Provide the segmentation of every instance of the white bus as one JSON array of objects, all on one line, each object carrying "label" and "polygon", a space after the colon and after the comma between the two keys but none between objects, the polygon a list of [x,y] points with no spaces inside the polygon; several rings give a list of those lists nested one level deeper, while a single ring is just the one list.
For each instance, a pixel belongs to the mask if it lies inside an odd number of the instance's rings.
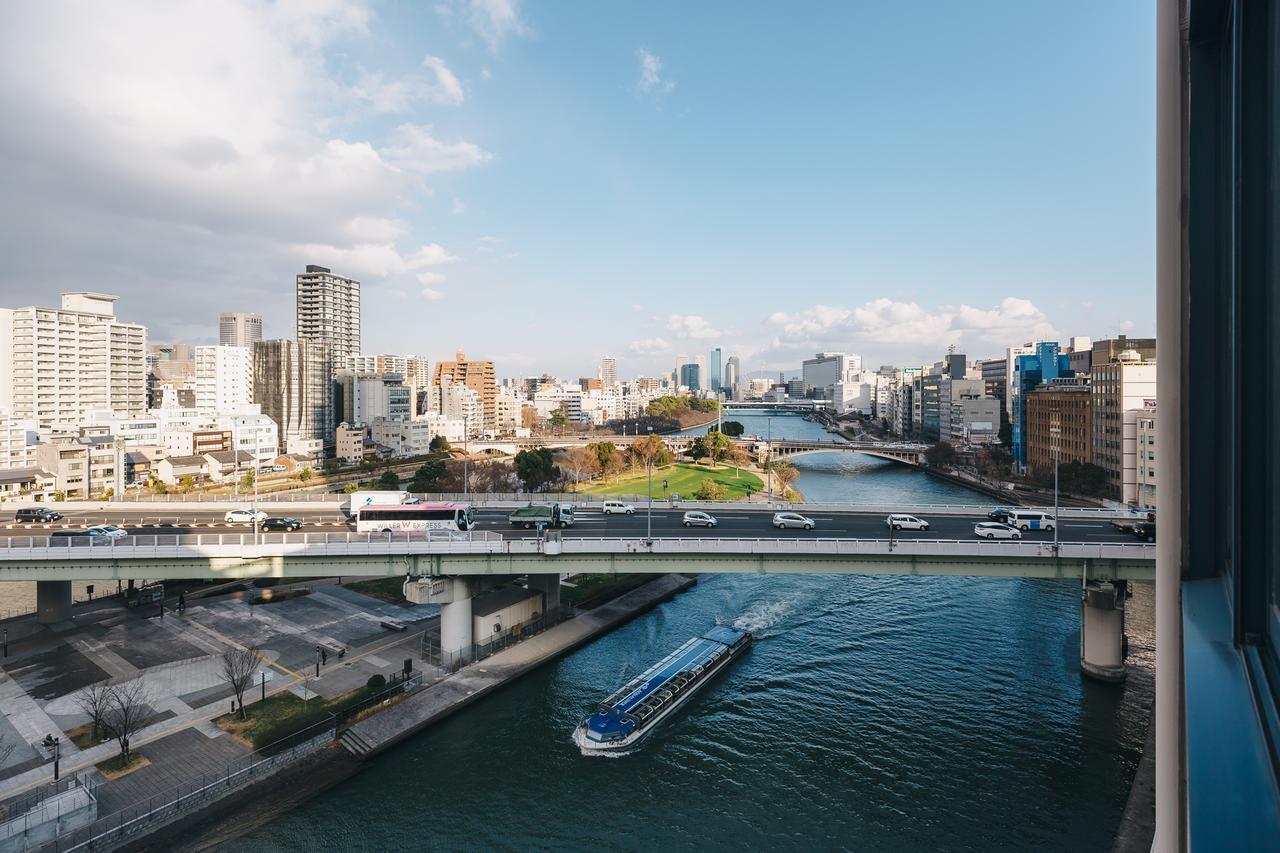
[{"label": "white bus", "polygon": [[457,532],[471,530],[475,523],[473,505],[461,503],[417,503],[393,505],[366,505],[357,507],[355,513],[356,531],[362,533],[411,532],[441,530]]},{"label": "white bus", "polygon": [[1026,510],[1011,510],[1008,514],[1008,525],[1024,531],[1031,530],[1053,531],[1056,525],[1056,519],[1052,516],[1042,512]]}]

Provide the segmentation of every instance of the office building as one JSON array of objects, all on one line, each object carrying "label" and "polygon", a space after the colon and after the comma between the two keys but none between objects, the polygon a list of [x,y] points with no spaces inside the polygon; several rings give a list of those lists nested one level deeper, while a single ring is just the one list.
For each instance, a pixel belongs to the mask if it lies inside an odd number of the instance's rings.
[{"label": "office building", "polygon": [[679,384],[685,387],[692,392],[699,392],[702,388],[702,381],[701,366],[695,362],[688,362],[681,365],[679,369]]},{"label": "office building", "polygon": [[114,311],[115,296],[84,292],[62,294],[61,308],[29,307],[0,310],[0,406],[18,420],[36,420],[39,429],[78,427],[86,410],[108,409],[125,414],[140,414],[147,408],[146,329],[142,325],[117,321]]},{"label": "office building", "polygon": [[330,352],[334,362],[332,369],[344,367],[347,357],[361,353],[361,286],[359,281],[333,274],[329,268],[307,264],[306,271],[296,275],[297,341],[330,340]]},{"label": "office building", "polygon": [[715,392],[721,390],[723,377],[722,360],[722,353],[721,348],[717,347],[711,350],[707,372],[708,386],[708,390]]},{"label": "office building", "polygon": [[617,372],[616,359],[610,356],[606,356],[601,359],[599,371],[599,378],[605,388],[612,388],[617,382]]},{"label": "office building", "polygon": [[[480,430],[491,431],[496,420],[496,401],[498,392],[494,362],[485,360],[468,360],[463,351],[457,351],[453,361],[443,361],[436,364],[432,381],[433,391],[446,382],[464,386],[476,392],[480,403],[481,419]],[[477,425],[472,423],[471,428],[476,429]]]},{"label": "office building", "polygon": [[254,348],[254,402],[278,425],[280,453],[318,456],[333,445],[335,422],[332,364],[333,360],[332,343],[326,339],[268,340],[258,342]]},{"label": "office building", "polygon": [[195,348],[195,407],[202,411],[224,411],[239,408],[253,403],[252,375],[253,367],[252,350],[247,347],[226,345],[222,346],[203,346]]},{"label": "office building", "polygon": [[730,356],[725,365],[722,386],[730,400],[742,400],[742,382],[740,360],[738,356]]},{"label": "office building", "polygon": [[1137,441],[1138,419],[1156,407],[1156,362],[1144,361],[1138,351],[1126,350],[1118,354],[1116,360],[1104,364],[1094,363],[1091,376],[1093,431],[1093,462],[1106,470],[1107,498],[1136,506],[1138,494],[1137,479],[1138,457]]},{"label": "office building", "polygon": [[259,341],[263,340],[263,319],[259,314],[248,312],[224,312],[219,315],[219,345],[237,347],[250,348]]},{"label": "office building", "polygon": [[1035,355],[1035,347],[1030,343],[1021,346],[1007,347],[1005,357],[1005,377],[1006,383],[1004,400],[1006,415],[1012,420],[1014,394],[1011,386],[1014,380],[1017,358],[1024,355]]},{"label": "office building", "polygon": [[855,382],[861,372],[861,356],[844,353],[822,353],[816,354],[814,358],[803,360],[802,365],[802,380],[809,387],[816,390],[822,399],[831,400],[834,395],[834,385],[839,382]]},{"label": "office building", "polygon": [[1016,356],[1008,388],[1011,404],[1011,450],[1014,464],[1021,470],[1025,469],[1027,462],[1027,414],[1024,396],[1032,389],[1043,383],[1051,382],[1058,378],[1071,376],[1068,354],[1061,352],[1057,342],[1037,342],[1032,348],[1034,353]]},{"label": "office building", "polygon": [[1055,439],[1051,430],[1056,426],[1060,431],[1057,438],[1059,449],[1059,462],[1063,464],[1070,462],[1093,463],[1093,434],[1092,395],[1088,380],[1082,377],[1057,379],[1029,390],[1025,397],[1027,417],[1026,446],[1028,476],[1046,483],[1053,476]]},{"label": "office building", "polygon": [[1137,489],[1136,503],[1139,508],[1154,510],[1157,508],[1157,484],[1156,475],[1157,453],[1157,406],[1143,409],[1137,416],[1137,433],[1136,452],[1137,472],[1136,485]]}]

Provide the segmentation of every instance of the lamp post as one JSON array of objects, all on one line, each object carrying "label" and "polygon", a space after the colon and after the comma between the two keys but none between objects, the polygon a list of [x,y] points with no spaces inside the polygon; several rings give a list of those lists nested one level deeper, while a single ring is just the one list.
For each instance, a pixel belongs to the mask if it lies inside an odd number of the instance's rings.
[{"label": "lamp post", "polygon": [[468,465],[469,449],[469,413],[464,411],[464,498],[469,498],[469,469]]},{"label": "lamp post", "polygon": [[47,734],[43,742],[44,747],[52,750],[54,767],[54,783],[58,782],[60,777],[60,737],[55,737],[51,734]]},{"label": "lamp post", "polygon": [[1056,411],[1051,413],[1051,422],[1050,433],[1053,438],[1055,463],[1054,490],[1054,519],[1053,523],[1054,543],[1053,547],[1055,555],[1059,552],[1059,474],[1060,452],[1060,415]]},{"label": "lamp post", "polygon": [[766,457],[766,484],[770,502],[772,502],[771,463],[772,454],[771,439],[771,431],[772,417],[767,417],[767,434]]},{"label": "lamp post", "polygon": [[649,442],[647,448],[648,501],[647,512],[647,541],[652,542],[652,469],[654,453],[655,449],[652,444],[653,429],[651,425],[648,430]]}]

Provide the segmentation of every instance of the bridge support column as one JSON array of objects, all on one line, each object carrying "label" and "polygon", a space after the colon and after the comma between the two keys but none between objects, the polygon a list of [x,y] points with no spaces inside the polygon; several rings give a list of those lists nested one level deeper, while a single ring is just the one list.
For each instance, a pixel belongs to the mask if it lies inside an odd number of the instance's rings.
[{"label": "bridge support column", "polygon": [[1124,633],[1124,612],[1127,589],[1124,581],[1110,582],[1089,582],[1083,591],[1081,599],[1080,668],[1085,675],[1100,680],[1115,683],[1123,681],[1126,676],[1125,662],[1126,644]]},{"label": "bridge support column", "polygon": [[560,588],[561,574],[529,574],[528,579],[528,589],[543,592],[543,612],[550,625],[559,620],[560,608]]},{"label": "bridge support column", "polygon": [[41,624],[50,624],[67,621],[72,618],[72,581],[37,581],[36,586],[37,614],[37,622]]},{"label": "bridge support column", "polygon": [[473,654],[473,627],[471,589],[467,578],[449,578],[453,588],[451,601],[440,604],[440,634],[441,662],[447,666],[450,664],[459,665],[467,663]]}]

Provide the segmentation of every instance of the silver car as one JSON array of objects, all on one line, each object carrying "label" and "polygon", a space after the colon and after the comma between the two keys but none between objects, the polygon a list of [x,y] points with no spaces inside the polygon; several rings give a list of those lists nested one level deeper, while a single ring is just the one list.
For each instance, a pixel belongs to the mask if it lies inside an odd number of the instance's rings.
[{"label": "silver car", "polygon": [[719,521],[713,516],[708,513],[700,511],[690,511],[683,514],[682,524],[686,527],[698,526],[711,527],[716,527]]},{"label": "silver car", "polygon": [[778,529],[791,528],[798,528],[806,530],[813,530],[816,525],[813,520],[798,513],[790,512],[779,512],[774,515],[772,521],[773,526]]},{"label": "silver car", "polygon": [[1008,539],[1017,540],[1021,539],[1021,533],[1016,529],[1008,525],[995,522],[980,522],[975,525],[974,532],[977,537],[987,539]]}]

